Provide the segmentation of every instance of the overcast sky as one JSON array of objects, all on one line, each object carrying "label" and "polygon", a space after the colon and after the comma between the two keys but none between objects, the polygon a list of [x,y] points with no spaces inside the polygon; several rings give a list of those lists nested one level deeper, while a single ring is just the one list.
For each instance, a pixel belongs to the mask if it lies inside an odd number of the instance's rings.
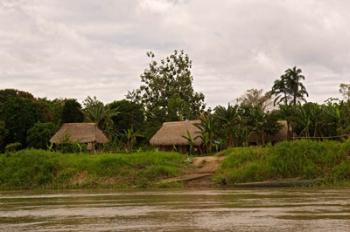
[{"label": "overcast sky", "polygon": [[15,88],[31,92],[36,96],[49,98],[70,97],[82,100],[88,95],[94,96],[106,102],[123,98],[128,91],[138,87],[140,83],[140,76],[149,61],[146,56],[146,51],[154,51],[157,57],[161,58],[169,54],[175,49],[184,49],[190,56],[193,62],[194,87],[205,94],[208,105],[226,104],[241,95],[246,89],[255,88],[269,90],[273,82],[289,67],[296,65],[302,69],[307,79],[305,84],[310,94],[309,100],[321,102],[332,96],[339,96],[338,89],[340,83],[350,81],[350,1],[345,0],[206,0],[33,0],[0,0],[0,88]]}]

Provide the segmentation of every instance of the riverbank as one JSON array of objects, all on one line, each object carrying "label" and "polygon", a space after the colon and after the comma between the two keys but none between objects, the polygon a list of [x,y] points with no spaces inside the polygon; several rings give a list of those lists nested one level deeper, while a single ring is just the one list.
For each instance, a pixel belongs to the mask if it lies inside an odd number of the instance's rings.
[{"label": "riverbank", "polygon": [[316,185],[337,186],[348,186],[350,178],[350,141],[343,142],[327,141],[322,142],[308,141],[281,142],[275,146],[257,147],[231,148],[213,156],[194,158],[192,164],[187,163],[185,155],[173,152],[138,152],[126,154],[112,154],[108,153],[96,154],[79,153],[75,154],[66,154],[41,150],[24,150],[14,153],[0,155],[0,190],[27,189],[86,189],[105,188],[128,189],[134,188],[187,187],[199,188],[206,187],[214,188],[219,187],[239,187],[241,183],[265,181],[273,185],[282,180],[285,186],[285,180],[290,179],[308,183],[303,180],[319,180]]},{"label": "riverbank", "polygon": [[220,154],[226,157],[214,175],[215,182],[222,185],[230,186],[234,186],[240,183],[263,181],[269,181],[289,179],[309,180],[322,179],[321,184],[328,185],[341,185],[347,182],[350,178],[350,141],[343,142],[329,141],[320,142],[308,140],[300,140],[298,141],[282,142],[274,146],[239,148],[232,148],[225,151]]},{"label": "riverbank", "polygon": [[186,167],[185,156],[174,152],[140,152],[129,154],[89,154],[85,153],[67,154],[42,150],[24,150],[14,153],[0,155],[0,189],[35,189],[39,188],[50,189],[94,188],[143,188],[150,187],[162,179],[168,178],[180,175]]}]

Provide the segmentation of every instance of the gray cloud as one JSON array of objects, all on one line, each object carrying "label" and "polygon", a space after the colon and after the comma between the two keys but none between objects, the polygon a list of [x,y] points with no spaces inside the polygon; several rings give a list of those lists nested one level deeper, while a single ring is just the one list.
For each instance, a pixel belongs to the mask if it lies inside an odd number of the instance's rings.
[{"label": "gray cloud", "polygon": [[90,95],[106,101],[123,98],[127,91],[139,87],[139,76],[148,63],[145,53],[150,50],[154,50],[158,58],[165,56],[175,49],[183,49],[189,54],[193,61],[194,84],[196,89],[203,92],[209,105],[224,104],[233,100],[249,88],[262,88],[268,90],[274,80],[280,76],[286,68],[296,65],[302,68],[307,78],[306,84],[311,96],[311,101],[322,101],[331,96],[338,96],[338,87],[341,82],[350,82],[350,32],[348,28],[350,3],[346,1],[307,0],[303,1],[239,0],[206,1],[202,0],[104,0],[100,1],[84,0],[30,1],[0,0],[0,88],[17,88],[32,92],[37,96],[53,98],[60,97],[74,97],[81,100]]}]

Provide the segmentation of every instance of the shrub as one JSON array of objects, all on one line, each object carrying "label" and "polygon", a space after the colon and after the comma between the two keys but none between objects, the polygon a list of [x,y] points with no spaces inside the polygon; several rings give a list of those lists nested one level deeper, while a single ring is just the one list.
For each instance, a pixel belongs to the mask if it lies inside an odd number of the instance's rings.
[{"label": "shrub", "polygon": [[336,180],[349,180],[350,178],[350,160],[346,160],[334,168],[332,175],[332,178]]},{"label": "shrub", "polygon": [[278,143],[278,144],[270,150],[269,161],[269,165],[274,175],[273,176],[286,178],[291,177],[307,177],[309,178],[318,176],[321,177],[329,174],[336,163],[344,157],[340,149],[342,143],[331,141],[320,142],[307,140],[300,140],[298,141]]},{"label": "shrub", "polygon": [[11,143],[6,145],[5,150],[6,153],[13,152],[15,152],[21,149],[22,145],[21,143],[17,142],[13,143]]},{"label": "shrub", "polygon": [[11,153],[9,157],[3,156],[0,159],[0,183],[2,187],[23,188],[29,188],[41,186],[48,184],[52,182],[56,171],[58,167],[58,163],[54,155],[45,151],[37,150],[23,150],[16,153]]},{"label": "shrub", "polygon": [[288,141],[280,143],[274,146],[262,147],[232,148],[223,152],[226,157],[216,174],[214,179],[219,183],[234,184],[234,183],[286,178],[294,178],[298,177],[307,179],[320,178],[339,180],[350,179],[350,163],[347,159],[350,155],[350,140],[343,143],[334,141],[322,141],[324,142],[305,140],[299,140],[297,141]]},{"label": "shrub", "polygon": [[52,137],[56,130],[56,126],[52,123],[36,123],[32,128],[28,130],[27,141],[28,146],[34,148],[42,149],[46,149],[48,147],[50,138]]},{"label": "shrub", "polygon": [[86,144],[74,143],[63,143],[58,145],[57,146],[57,150],[63,153],[80,153],[87,152],[87,146]]}]

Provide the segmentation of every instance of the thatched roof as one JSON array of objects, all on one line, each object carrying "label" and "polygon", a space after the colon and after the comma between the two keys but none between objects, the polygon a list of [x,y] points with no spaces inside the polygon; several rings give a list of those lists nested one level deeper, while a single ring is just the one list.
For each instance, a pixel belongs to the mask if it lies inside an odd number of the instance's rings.
[{"label": "thatched roof", "polygon": [[280,130],[271,138],[272,142],[276,142],[283,141],[288,139],[288,124],[286,120],[279,120],[278,122],[281,126]]},{"label": "thatched roof", "polygon": [[[288,126],[287,121],[283,120],[276,121],[281,127],[279,131],[274,135],[270,137],[271,136],[269,136],[265,138],[266,141],[264,142],[270,142],[274,143],[286,140],[288,139]],[[248,136],[248,143],[260,144],[261,142],[261,137],[255,132],[251,132]]]},{"label": "thatched roof", "polygon": [[96,123],[64,123],[58,131],[50,140],[51,143],[58,144],[62,143],[67,136],[71,142],[86,143],[107,143],[108,139],[101,130],[97,127]]},{"label": "thatched roof", "polygon": [[187,130],[191,136],[194,141],[194,145],[198,146],[202,144],[202,140],[199,136],[201,131],[194,125],[201,122],[197,120],[190,121],[186,120],[186,121],[165,122],[162,126],[151,139],[150,144],[158,146],[163,146],[184,145],[188,145],[188,140],[182,136],[187,137]]}]

